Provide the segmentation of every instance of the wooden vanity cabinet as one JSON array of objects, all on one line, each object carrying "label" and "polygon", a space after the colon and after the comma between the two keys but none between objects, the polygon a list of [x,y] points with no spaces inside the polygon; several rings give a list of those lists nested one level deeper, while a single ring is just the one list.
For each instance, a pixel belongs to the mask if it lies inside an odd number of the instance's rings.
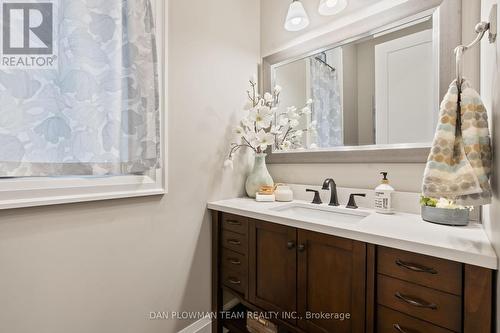
[{"label": "wooden vanity cabinet", "polygon": [[298,230],[298,259],[297,276],[298,280],[297,295],[299,317],[308,318],[306,314],[332,314],[336,313],[340,316],[348,315],[350,318],[342,320],[334,320],[326,318],[311,318],[298,321],[298,326],[305,331],[313,333],[336,332],[345,332],[360,333],[365,332],[365,320],[366,244],[348,239],[302,230]]},{"label": "wooden vanity cabinet", "polygon": [[[432,333],[492,333],[493,271],[478,267],[319,233],[219,212],[213,212],[213,312],[221,313],[223,306],[222,290],[226,290],[237,297],[243,306],[253,311],[272,311],[282,316],[274,321],[283,328],[284,332],[315,333]],[[219,333],[224,326],[235,332],[246,333],[245,321],[231,322],[219,318],[213,322],[212,332]],[[347,316],[344,320],[324,318],[321,314]]]},{"label": "wooden vanity cabinet", "polygon": [[[289,315],[281,319],[297,326],[307,332],[360,332],[364,332],[366,245],[359,242],[260,221],[250,221],[249,254],[249,301],[261,308]],[[319,316],[323,314],[337,313],[341,316],[347,314],[352,318],[343,320],[332,320]]]},{"label": "wooden vanity cabinet", "polygon": [[[297,311],[297,301],[296,297],[297,279],[296,273],[297,267],[297,242],[296,229],[284,226],[258,221],[250,221],[249,264],[250,269],[249,276],[249,301],[263,309],[283,313]],[[295,318],[290,316],[290,318],[282,318],[294,324],[296,323]]]}]

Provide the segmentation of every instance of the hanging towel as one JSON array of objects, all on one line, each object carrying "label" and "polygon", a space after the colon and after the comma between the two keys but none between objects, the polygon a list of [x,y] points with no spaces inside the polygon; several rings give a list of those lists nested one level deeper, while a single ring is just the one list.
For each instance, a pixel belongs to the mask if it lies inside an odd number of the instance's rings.
[{"label": "hanging towel", "polygon": [[437,130],[425,171],[423,185],[423,192],[426,197],[437,198],[444,198],[455,200],[457,204],[468,206],[477,206],[491,203],[491,188],[489,183],[492,161],[492,152],[487,113],[479,95],[470,85],[468,81],[464,80],[460,92],[456,82],[452,83],[441,105],[440,118]]}]

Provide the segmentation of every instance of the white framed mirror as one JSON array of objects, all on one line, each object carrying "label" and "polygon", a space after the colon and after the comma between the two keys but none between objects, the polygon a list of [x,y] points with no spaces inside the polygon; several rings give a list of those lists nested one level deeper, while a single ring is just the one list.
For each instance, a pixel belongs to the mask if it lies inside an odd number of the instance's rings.
[{"label": "white framed mirror", "polygon": [[[311,114],[302,116],[299,127],[304,130],[301,149],[273,152],[268,159],[270,163],[384,162],[425,162],[433,138],[439,115],[439,103],[453,78],[453,47],[461,42],[459,15],[453,15],[461,10],[458,1],[434,1],[432,7],[429,1],[422,1],[421,5],[401,6],[386,10],[383,21],[378,17],[355,24],[341,31],[334,31],[264,58],[263,63],[263,77],[265,90],[276,85],[282,86],[279,108],[304,105],[305,101],[312,100]],[[362,33],[355,33],[365,28]]]}]

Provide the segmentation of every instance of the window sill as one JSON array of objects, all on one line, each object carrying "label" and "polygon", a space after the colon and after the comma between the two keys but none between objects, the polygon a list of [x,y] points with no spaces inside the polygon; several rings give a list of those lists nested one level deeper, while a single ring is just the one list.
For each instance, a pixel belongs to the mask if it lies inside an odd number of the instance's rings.
[{"label": "window sill", "polygon": [[0,210],[42,206],[116,199],[125,198],[141,197],[163,195],[167,193],[162,170],[157,170],[154,175],[142,176],[123,176],[99,178],[21,178],[5,179],[0,181]]}]

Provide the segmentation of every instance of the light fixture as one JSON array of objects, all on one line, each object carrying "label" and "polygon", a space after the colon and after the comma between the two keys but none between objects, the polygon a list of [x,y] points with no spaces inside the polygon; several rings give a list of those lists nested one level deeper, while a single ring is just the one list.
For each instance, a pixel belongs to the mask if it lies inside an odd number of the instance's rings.
[{"label": "light fixture", "polygon": [[303,29],[307,27],[310,22],[307,14],[302,4],[299,0],[294,0],[290,5],[286,19],[285,25],[285,29],[289,31],[298,31]]},{"label": "light fixture", "polygon": [[322,15],[327,16],[337,14],[344,10],[347,6],[347,0],[321,0],[319,7],[319,13]]}]

